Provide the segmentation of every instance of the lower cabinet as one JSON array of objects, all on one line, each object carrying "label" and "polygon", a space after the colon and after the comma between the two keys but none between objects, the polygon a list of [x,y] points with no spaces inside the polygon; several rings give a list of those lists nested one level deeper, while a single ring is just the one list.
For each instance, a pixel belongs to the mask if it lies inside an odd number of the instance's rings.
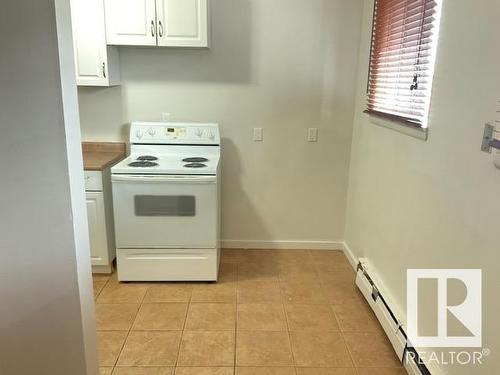
[{"label": "lower cabinet", "polygon": [[109,263],[108,256],[108,245],[105,221],[106,219],[104,209],[104,197],[102,192],[86,192],[87,210],[90,241],[92,265],[106,265]]},{"label": "lower cabinet", "polygon": [[109,175],[106,171],[102,172],[98,171],[85,171],[86,187],[86,203],[87,211],[92,269],[94,273],[111,273],[115,256],[115,246],[114,237],[111,194],[107,181]]}]

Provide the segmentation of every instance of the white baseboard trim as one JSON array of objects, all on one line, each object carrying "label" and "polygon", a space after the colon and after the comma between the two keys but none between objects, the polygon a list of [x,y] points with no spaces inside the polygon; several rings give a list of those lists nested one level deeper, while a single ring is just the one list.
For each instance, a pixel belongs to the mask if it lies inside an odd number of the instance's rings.
[{"label": "white baseboard trim", "polygon": [[272,240],[268,241],[264,240],[222,240],[221,243],[222,248],[231,249],[281,249],[300,250],[304,249],[317,250],[344,250],[344,241],[300,241],[278,240]]},{"label": "white baseboard trim", "polygon": [[348,259],[351,265],[355,271],[356,271],[359,261],[358,257],[355,256],[348,244],[344,241],[343,243],[342,241],[342,249],[345,255]]}]

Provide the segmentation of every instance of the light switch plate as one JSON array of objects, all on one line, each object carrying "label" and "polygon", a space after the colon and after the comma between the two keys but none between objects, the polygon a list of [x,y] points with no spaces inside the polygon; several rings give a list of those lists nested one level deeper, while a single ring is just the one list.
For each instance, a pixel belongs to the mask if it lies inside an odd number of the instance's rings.
[{"label": "light switch plate", "polygon": [[257,142],[263,141],[263,128],[254,128],[253,131],[253,140]]},{"label": "light switch plate", "polygon": [[318,129],[316,128],[309,128],[308,131],[308,139],[307,137],[308,142],[317,142],[318,140]]},{"label": "light switch plate", "polygon": [[482,143],[481,147],[481,151],[486,152],[490,152],[491,154],[491,142],[493,139],[495,128],[492,124],[485,124]]}]

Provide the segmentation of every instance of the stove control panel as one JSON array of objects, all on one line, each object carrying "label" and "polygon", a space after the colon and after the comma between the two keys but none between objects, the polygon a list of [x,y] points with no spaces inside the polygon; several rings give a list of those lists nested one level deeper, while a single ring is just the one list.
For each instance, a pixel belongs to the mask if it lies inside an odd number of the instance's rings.
[{"label": "stove control panel", "polygon": [[132,122],[130,132],[130,142],[134,144],[196,144],[219,145],[220,141],[219,129],[217,124],[191,123],[164,123],[142,122]]}]

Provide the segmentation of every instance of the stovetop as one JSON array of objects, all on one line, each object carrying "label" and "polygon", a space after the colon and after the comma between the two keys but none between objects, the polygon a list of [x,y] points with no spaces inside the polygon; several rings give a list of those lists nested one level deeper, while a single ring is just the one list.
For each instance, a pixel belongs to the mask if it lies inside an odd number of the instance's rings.
[{"label": "stovetop", "polygon": [[[170,154],[144,154],[134,153],[116,165],[111,169],[113,174],[157,174],[180,175],[216,175],[220,157],[218,152],[220,148],[208,146],[209,150],[203,151],[203,146],[189,146],[192,150],[187,150],[183,147],[173,146],[179,148],[179,152],[174,151]],[[185,153],[186,151],[191,153]]]},{"label": "stovetop", "polygon": [[130,130],[130,156],[116,165],[111,170],[113,174],[131,174],[204,175],[217,175],[220,153],[220,138],[217,124],[171,123],[132,122]]}]

